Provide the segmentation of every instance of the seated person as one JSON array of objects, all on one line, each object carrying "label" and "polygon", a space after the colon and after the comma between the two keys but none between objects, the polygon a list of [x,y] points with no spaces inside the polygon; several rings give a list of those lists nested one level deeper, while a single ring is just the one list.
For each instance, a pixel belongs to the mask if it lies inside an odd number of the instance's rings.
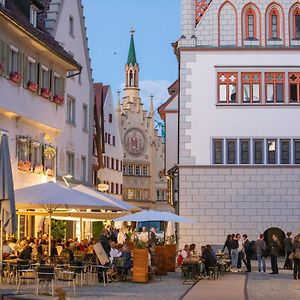
[{"label": "seated person", "polygon": [[65,244],[65,248],[61,251],[61,256],[62,256],[66,257],[69,262],[73,262],[74,261],[74,257],[73,253],[70,248],[70,243],[68,240]]},{"label": "seated person", "polygon": [[196,250],[196,245],[195,244],[191,244],[189,249],[190,251],[190,256],[193,256],[191,257],[196,256],[198,255],[198,254]]},{"label": "seated person", "polygon": [[12,250],[10,246],[8,245],[8,241],[6,240],[4,240],[3,245],[2,251],[3,255],[3,257],[2,255],[3,260],[10,259],[10,255],[12,254]]},{"label": "seated person", "polygon": [[121,257],[123,257],[125,261],[124,262],[124,271],[125,277],[128,273],[128,272],[131,268],[131,255],[130,250],[127,245],[124,245],[122,249],[122,252]]},{"label": "seated person", "polygon": [[217,266],[217,260],[215,256],[211,250],[212,250],[211,247],[208,248],[204,246],[201,247],[202,253],[201,257],[206,261],[204,261],[206,273],[209,274],[209,267],[213,267]]},{"label": "seated person", "polygon": [[24,241],[24,247],[19,256],[19,259],[26,260],[31,260],[32,251],[32,247],[30,246],[29,245],[28,241],[26,241],[28,240]]},{"label": "seated person", "polygon": [[190,256],[190,248],[188,244],[187,243],[184,247],[183,251],[182,249],[180,253],[183,259],[189,258]]},{"label": "seated person", "polygon": [[112,263],[115,257],[120,257],[122,255],[122,251],[121,253],[116,247],[116,243],[115,242],[111,242],[110,258],[110,259]]}]

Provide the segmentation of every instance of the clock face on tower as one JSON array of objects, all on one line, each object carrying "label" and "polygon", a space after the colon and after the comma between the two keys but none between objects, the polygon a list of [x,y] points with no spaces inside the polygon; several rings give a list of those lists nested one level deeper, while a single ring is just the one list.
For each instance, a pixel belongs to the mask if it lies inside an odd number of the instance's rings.
[{"label": "clock face on tower", "polygon": [[144,135],[142,131],[138,129],[134,128],[132,128],[127,131],[124,137],[124,141],[125,149],[128,153],[132,155],[139,156],[143,154],[145,152],[146,148],[146,140]]}]

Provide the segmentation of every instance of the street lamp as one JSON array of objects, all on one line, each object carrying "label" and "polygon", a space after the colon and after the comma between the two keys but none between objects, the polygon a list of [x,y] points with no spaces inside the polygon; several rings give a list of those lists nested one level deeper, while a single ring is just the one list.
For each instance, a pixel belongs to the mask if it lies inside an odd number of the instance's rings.
[{"label": "street lamp", "polygon": [[68,188],[70,186],[67,180],[65,179],[71,179],[74,177],[70,174],[69,174],[62,176],[62,178]]}]

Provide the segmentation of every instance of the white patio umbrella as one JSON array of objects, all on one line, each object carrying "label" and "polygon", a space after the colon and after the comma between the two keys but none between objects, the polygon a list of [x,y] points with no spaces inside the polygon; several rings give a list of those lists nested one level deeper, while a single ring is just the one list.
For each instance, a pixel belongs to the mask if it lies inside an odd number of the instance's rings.
[{"label": "white patio umbrella", "polygon": [[[1,138],[0,153],[0,210],[1,214],[0,235],[0,262],[2,262],[3,236],[3,229],[8,233],[14,233],[16,230],[16,215],[14,193],[13,182],[9,151],[8,138],[7,134],[3,134]],[[1,266],[2,269],[2,263]]]},{"label": "white patio umbrella", "polygon": [[15,190],[15,196],[17,209],[43,209],[48,213],[49,217],[49,254],[51,254],[51,213],[60,209],[64,210],[73,209],[97,209],[118,210],[122,210],[121,207],[114,203],[103,200],[71,188],[63,186],[57,183],[51,181],[49,182],[40,184],[20,189]]},{"label": "white patio umbrella", "polygon": [[100,192],[93,188],[88,187],[83,185],[77,185],[71,188],[73,189],[81,192],[95,197],[99,199],[100,200],[102,200],[117,206],[122,210],[131,211],[137,211],[141,210],[139,208],[135,206],[125,202],[109,194],[107,194]]},{"label": "white patio umbrella", "polygon": [[173,213],[165,211],[145,210],[143,210],[143,211],[132,214],[126,215],[126,216],[114,219],[114,221],[123,221],[121,222],[128,221],[133,221],[137,222],[146,221],[171,221],[177,223],[179,222],[184,223],[194,223],[194,221],[185,217],[177,215]]}]

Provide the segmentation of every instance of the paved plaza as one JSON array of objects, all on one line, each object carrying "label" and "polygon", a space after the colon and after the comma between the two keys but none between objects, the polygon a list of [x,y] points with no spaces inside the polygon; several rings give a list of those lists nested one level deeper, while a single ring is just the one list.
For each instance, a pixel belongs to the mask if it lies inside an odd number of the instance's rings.
[{"label": "paved plaza", "polygon": [[[213,300],[222,298],[222,300],[266,300],[270,299],[275,300],[279,299],[292,300],[296,300],[300,299],[300,281],[292,279],[292,271],[282,270],[283,262],[282,258],[279,262],[280,271],[278,275],[270,275],[270,263],[267,264],[268,268],[266,273],[257,273],[256,261],[252,261],[253,269],[253,273],[245,273],[244,268],[242,273],[230,273],[215,280],[202,280],[194,285],[183,285],[182,282],[180,270],[174,273],[170,273],[166,276],[156,277],[156,279],[146,284],[142,284],[127,282],[113,282],[104,287],[102,283],[97,284],[93,286],[76,287],[77,296],[73,298],[71,287],[64,287],[68,299],[87,299],[91,300],[98,299],[111,300],[120,299],[125,297],[131,300],[195,300],[199,299],[204,300]],[[48,296],[42,296],[36,297],[32,295],[34,289],[34,285],[22,285],[20,298],[27,299],[56,299]],[[9,285],[1,285],[1,293],[10,293],[15,292],[15,286]]]}]

